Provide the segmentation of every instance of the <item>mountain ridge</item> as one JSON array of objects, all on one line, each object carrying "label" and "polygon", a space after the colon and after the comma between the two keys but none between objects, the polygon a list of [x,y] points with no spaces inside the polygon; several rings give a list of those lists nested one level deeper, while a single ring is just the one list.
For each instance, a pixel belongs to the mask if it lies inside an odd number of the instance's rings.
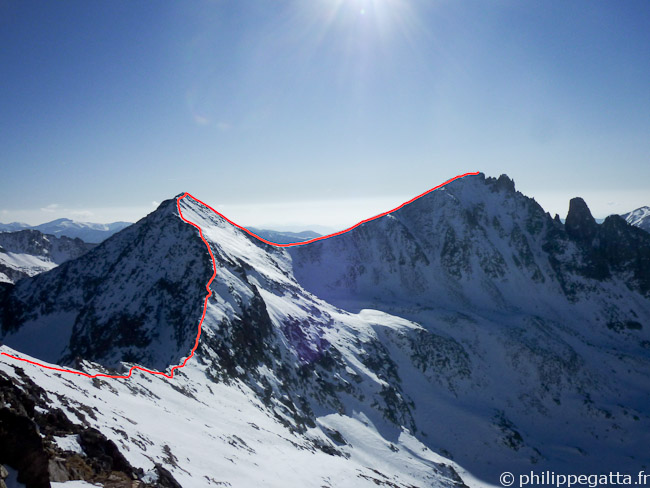
[{"label": "mountain ridge", "polygon": [[[205,298],[203,314],[198,325],[198,331],[195,343],[189,354],[185,358],[182,363],[169,367],[169,374],[162,371],[156,371],[138,366],[131,366],[127,374],[123,375],[116,375],[105,373],[88,374],[88,373],[61,368],[56,368],[57,371],[93,378],[116,378],[123,379],[130,378],[135,370],[143,371],[151,374],[164,376],[171,379],[174,375],[174,371],[185,366],[188,360],[192,358],[199,343],[201,332],[201,326],[205,317],[205,312],[208,299],[212,293],[209,287],[216,274],[216,263],[208,244],[203,237],[201,228],[195,224],[189,221],[184,218],[180,209],[180,201],[184,198],[190,196],[187,192],[182,195],[175,197],[176,204],[178,209],[180,218],[197,229],[198,229],[202,240],[207,247],[211,257],[214,273],[205,286],[208,293]],[[27,361],[17,356],[2,352],[0,354],[19,361]],[[27,360],[32,364],[50,369],[52,368],[42,364]]]},{"label": "mountain ridge", "polygon": [[[167,201],[157,211],[72,264],[13,286],[0,299],[2,338],[8,346],[21,347],[6,332],[40,325],[46,329],[53,313],[76,313],[79,317],[67,319],[81,339],[60,357],[85,371],[127,370],[134,362],[148,368],[188,353],[199,316],[199,300],[211,271],[210,250],[219,272],[210,286],[212,293],[204,306],[205,320],[195,359],[175,376],[175,387],[208,403],[216,400],[202,390],[237,388],[307,443],[336,457],[355,456],[360,448],[349,418],[378,431],[381,443],[406,450],[400,440],[405,432],[426,448],[455,461],[481,479],[493,483],[504,469],[525,470],[533,464],[560,472],[597,470],[603,454],[616,466],[638,468],[649,425],[647,378],[650,369],[648,325],[650,309],[643,281],[631,273],[648,242],[638,230],[615,218],[586,234],[578,224],[572,237],[532,199],[519,194],[510,178],[475,175],[455,182],[397,211],[358,225],[354,230],[305,246],[272,246],[257,239],[196,200]],[[116,339],[96,348],[97,334],[105,329],[117,338],[147,309],[158,317],[139,326],[151,340],[129,350]],[[186,282],[189,275],[195,295],[185,294],[188,305],[174,321],[168,290]],[[147,463],[138,444],[115,434],[114,441],[128,450],[130,462]],[[133,382],[133,395],[158,380],[150,375],[134,375],[128,380],[113,379],[117,386]],[[186,471],[194,460],[183,460],[172,475],[194,487]],[[30,369],[57,391],[73,392],[57,379]],[[155,341],[167,331],[178,331],[183,341]],[[200,232],[180,220],[179,212],[200,227]],[[436,486],[443,481],[418,481],[413,486]],[[112,425],[99,408],[94,414],[106,425]],[[337,298],[336,290],[355,301],[350,305]],[[162,439],[145,429],[139,432],[148,439]],[[568,220],[585,221],[580,212]],[[168,271],[162,282],[159,267]],[[76,399],[85,407],[92,400]],[[317,431],[328,439],[311,437]]]},{"label": "mountain ridge", "polygon": [[29,277],[50,269],[66,261],[80,256],[95,246],[77,238],[73,239],[65,236],[57,236],[46,234],[34,229],[24,229],[11,232],[0,232],[0,282],[6,282],[13,283],[25,277]]},{"label": "mountain ridge", "polygon": [[[198,327],[198,331],[195,343],[189,354],[181,364],[171,366],[168,374],[163,372],[132,365],[126,375],[99,373],[91,375],[81,372],[60,368],[59,371],[90,377],[128,378],[137,370],[172,378],[175,370],[183,367],[192,356],[198,347],[201,333],[201,326],[205,317],[208,300],[212,293],[209,287],[217,273],[216,261],[208,243],[203,236],[203,232],[200,226],[186,219],[183,215],[180,204],[183,199],[188,197],[197,203],[210,210],[227,222],[262,243],[280,248],[304,245],[344,234],[364,224],[383,217],[404,207],[420,199],[452,182],[467,176],[477,175],[481,173],[476,172],[459,175],[420,194],[395,208],[364,220],[344,230],[323,236],[308,235],[304,240],[280,243],[271,242],[248,229],[235,223],[208,205],[187,192],[180,193],[174,198],[180,219],[198,230],[201,239],[207,247],[212,262],[213,274],[206,286],[208,293],[205,298],[203,312]],[[0,324],[6,333],[17,326],[11,323],[17,319],[10,315],[3,314]],[[165,207],[170,208],[172,199],[162,203],[154,213],[158,213]],[[73,222],[69,219],[62,218],[43,225]],[[504,184],[508,187],[508,179],[499,178],[498,184]],[[21,361],[20,357],[4,353],[0,354]],[[74,353],[71,350],[65,360],[69,361]],[[12,305],[6,305],[2,308],[13,310]],[[130,336],[135,343],[140,342],[136,337]],[[76,338],[73,333],[72,342]]]}]

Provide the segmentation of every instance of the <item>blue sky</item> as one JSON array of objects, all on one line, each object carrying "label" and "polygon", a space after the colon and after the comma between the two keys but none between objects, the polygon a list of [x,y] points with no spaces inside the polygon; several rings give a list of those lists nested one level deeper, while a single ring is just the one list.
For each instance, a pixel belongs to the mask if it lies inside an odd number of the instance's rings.
[{"label": "blue sky", "polygon": [[63,216],[92,221],[135,220],[151,211],[156,203],[186,190],[244,225],[287,226],[322,225],[337,229],[392,207],[460,173],[480,170],[491,176],[508,173],[523,193],[536,198],[548,211],[565,215],[570,197],[583,196],[598,217],[650,204],[650,3],[646,0],[610,1],[308,0],[68,1],[64,2],[0,0],[0,221],[41,222]]}]

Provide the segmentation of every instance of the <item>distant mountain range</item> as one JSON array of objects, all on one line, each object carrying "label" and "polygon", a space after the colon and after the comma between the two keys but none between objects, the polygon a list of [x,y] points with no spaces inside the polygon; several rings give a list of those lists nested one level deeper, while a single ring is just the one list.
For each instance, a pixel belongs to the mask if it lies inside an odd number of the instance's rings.
[{"label": "distant mountain range", "polygon": [[0,232],[0,282],[14,283],[20,279],[38,274],[51,269],[68,260],[77,258],[96,246],[96,244],[87,243],[77,238],[73,239],[65,236],[56,236],[31,229],[25,229],[20,231],[10,232]]},{"label": "distant mountain range", "polygon": [[49,222],[34,226],[17,222],[6,224],[0,223],[0,232],[8,232],[29,229],[37,230],[45,234],[53,235],[58,237],[63,236],[71,238],[78,238],[88,243],[100,243],[112,235],[132,224],[128,222],[117,222],[106,224],[79,222],[65,218],[61,218]]},{"label": "distant mountain range", "polygon": [[[23,223],[0,224],[0,282],[14,283],[20,279],[47,271],[68,260],[79,257],[99,243],[131,224],[127,222],[117,222],[109,224],[102,224],[79,222],[68,219],[58,219],[50,222],[31,227]],[[279,244],[302,242],[321,235],[311,231],[294,232],[252,228],[248,230],[268,241]]]},{"label": "distant mountain range", "polygon": [[250,227],[247,229],[260,237],[270,242],[278,244],[285,244],[303,242],[320,236],[322,235],[312,231],[293,232],[285,231],[278,231],[266,229],[261,229]]}]

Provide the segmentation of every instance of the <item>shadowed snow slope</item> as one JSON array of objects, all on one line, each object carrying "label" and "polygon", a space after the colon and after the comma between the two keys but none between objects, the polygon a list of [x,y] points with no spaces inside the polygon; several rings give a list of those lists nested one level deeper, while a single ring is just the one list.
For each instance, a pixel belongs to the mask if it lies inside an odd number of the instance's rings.
[{"label": "shadowed snow slope", "polygon": [[[647,235],[616,217],[594,226],[582,201],[573,202],[568,227],[550,218],[536,203],[517,192],[509,178],[490,179],[480,175],[457,180],[396,211],[345,234],[305,246],[283,249],[260,243],[187,195],[179,201],[183,217],[200,227],[217,264],[196,356],[171,381],[138,372],[129,380],[93,380],[50,372],[1,357],[0,370],[18,384],[24,380],[14,366],[24,366],[28,377],[46,390],[50,406],[95,428],[114,441],[131,464],[146,471],[161,462],[183,486],[251,486],[445,486],[497,484],[500,472],[529,473],[531,469],[586,473],[614,470],[633,473],[644,467],[650,429],[650,313]],[[85,256],[1,291],[0,314],[4,351],[71,365],[89,373],[119,371],[133,363],[160,370],[182,362],[193,346],[212,269],[210,256],[196,229],[181,220],[175,200],[170,200],[149,216],[106,241]],[[52,341],[50,348],[38,336]]]}]

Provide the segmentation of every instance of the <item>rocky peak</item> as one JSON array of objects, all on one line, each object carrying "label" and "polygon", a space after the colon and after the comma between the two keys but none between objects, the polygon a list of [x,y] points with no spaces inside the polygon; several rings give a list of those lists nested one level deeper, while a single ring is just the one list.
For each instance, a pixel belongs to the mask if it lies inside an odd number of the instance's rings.
[{"label": "rocky peak", "polygon": [[[64,263],[50,272],[24,279],[2,297],[0,321],[0,337],[7,344],[13,344],[19,349],[48,361],[71,364],[79,357],[95,360],[113,366],[122,361],[133,361],[160,370],[178,361],[178,357],[190,350],[196,335],[196,329],[206,282],[210,275],[211,264],[206,248],[195,229],[180,219],[175,198],[164,202],[153,212],[135,224],[114,235],[81,257]],[[58,329],[50,328],[51,337],[42,341],[59,340],[56,345],[50,344],[47,351],[34,350],[38,345],[29,339],[32,329],[22,325],[38,323],[43,320],[55,321]]]},{"label": "rocky peak", "polygon": [[493,187],[495,191],[515,192],[515,185],[514,181],[505,174],[501,174],[496,180],[491,179],[495,182]]},{"label": "rocky peak", "polygon": [[569,209],[565,223],[565,228],[568,235],[576,240],[587,241],[592,239],[597,233],[598,226],[587,205],[581,197],[571,199]]},{"label": "rocky peak", "polygon": [[650,236],[642,230],[627,223],[625,219],[618,215],[611,215],[606,218],[599,228],[596,251],[612,270],[623,270],[631,276],[641,292],[647,295],[650,291]]}]

